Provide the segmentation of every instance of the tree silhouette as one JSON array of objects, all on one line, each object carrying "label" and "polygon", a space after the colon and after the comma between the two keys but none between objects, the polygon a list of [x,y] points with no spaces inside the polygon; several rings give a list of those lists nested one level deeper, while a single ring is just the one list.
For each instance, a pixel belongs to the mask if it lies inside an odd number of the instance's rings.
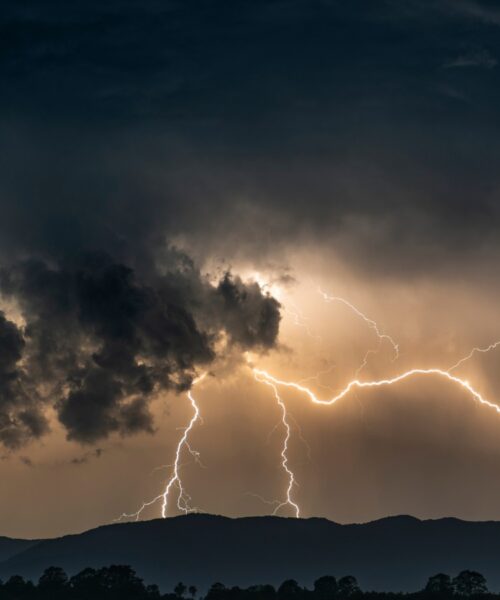
[{"label": "tree silhouette", "polygon": [[145,598],[153,600],[159,599],[161,598],[161,594],[158,585],[154,584],[151,584],[146,586],[145,591]]},{"label": "tree silhouette", "polygon": [[49,600],[61,599],[65,597],[67,591],[68,577],[62,568],[52,566],[45,570],[39,579],[38,584],[38,597]]},{"label": "tree silhouette", "polygon": [[291,600],[300,598],[302,594],[302,589],[294,579],[290,579],[284,581],[280,586],[277,593],[280,600]]},{"label": "tree silhouette", "polygon": [[[500,600],[500,594],[491,594],[485,596],[488,592],[486,581],[482,574],[469,570],[463,570],[452,581],[449,575],[442,573],[435,574],[429,578],[424,589],[414,593],[372,592],[362,592],[353,576],[344,576],[337,580],[334,576],[326,575],[317,579],[312,590],[301,587],[295,579],[286,579],[276,591],[272,585],[262,584],[252,585],[247,588],[233,587],[229,588],[220,583],[214,583],[203,598],[198,600],[458,600],[463,597],[478,600],[481,594],[485,600]],[[13,576],[4,584],[0,579],[0,600],[195,600],[198,591],[195,585],[186,586],[182,581],[176,585],[173,592],[162,594],[156,584],[146,585],[130,566],[113,565],[98,569],[86,568],[69,579],[64,571],[57,567],[50,567],[44,571],[36,586],[19,576]]]},{"label": "tree silhouette", "polygon": [[69,587],[73,592],[74,597],[79,600],[86,600],[86,598],[98,598],[102,595],[104,587],[102,580],[98,572],[92,568],[87,568],[72,577],[69,582]]},{"label": "tree silhouette", "polygon": [[118,565],[111,565],[113,566],[103,568],[98,571],[98,576],[100,580],[100,584],[107,593],[106,597],[115,600],[137,600],[145,597],[146,591],[142,580],[137,576],[135,572],[130,566]]},{"label": "tree silhouette", "polygon": [[441,573],[437,574],[429,578],[424,591],[429,594],[436,595],[450,595],[453,593],[454,589],[452,581],[449,575]]},{"label": "tree silhouette", "polygon": [[477,572],[468,570],[461,571],[454,579],[453,583],[456,593],[460,595],[467,596],[482,594],[488,593],[487,582],[483,575]]},{"label": "tree silhouette", "polygon": [[331,576],[324,576],[317,579],[314,583],[314,592],[315,596],[321,600],[329,600],[335,597],[337,590],[337,582],[335,577]]},{"label": "tree silhouette", "polygon": [[14,600],[34,597],[35,588],[31,581],[25,581],[24,578],[18,575],[11,576],[3,586],[3,591],[2,598],[6,598]]},{"label": "tree silhouette", "polygon": [[347,598],[361,591],[359,587],[355,577],[349,575],[343,577],[339,579],[337,586],[337,593],[340,598]]},{"label": "tree silhouette", "polygon": [[276,591],[272,585],[255,585],[251,586],[246,590],[247,594],[260,599],[261,600],[276,600]]},{"label": "tree silhouette", "polygon": [[205,600],[217,600],[223,598],[227,594],[227,588],[221,583],[216,581],[210,588],[206,596]]}]

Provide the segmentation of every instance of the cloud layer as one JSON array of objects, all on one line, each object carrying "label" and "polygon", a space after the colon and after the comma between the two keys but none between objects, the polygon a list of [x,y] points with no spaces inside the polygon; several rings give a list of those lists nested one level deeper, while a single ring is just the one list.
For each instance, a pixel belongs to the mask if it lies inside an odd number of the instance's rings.
[{"label": "cloud layer", "polygon": [[[4,159],[0,168],[0,294],[21,311],[24,324],[0,319],[0,438],[11,448],[47,431],[46,408],[54,407],[70,438],[91,443],[113,432],[124,434],[155,428],[147,405],[158,390],[188,388],[196,370],[210,365],[223,336],[231,348],[267,350],[277,343],[280,306],[256,285],[224,273],[214,285],[195,266],[210,260],[284,263],[299,248],[312,245],[346,263],[353,272],[397,279],[452,276],[472,265],[476,275],[490,281],[500,256],[497,232],[500,221],[497,159],[499,148],[498,18],[490,3],[477,1],[384,2],[319,0],[228,2],[80,2],[64,5],[49,1],[7,4],[3,10],[0,73],[2,79],[0,151]],[[188,254],[169,251],[173,242],[182,243]]]}]

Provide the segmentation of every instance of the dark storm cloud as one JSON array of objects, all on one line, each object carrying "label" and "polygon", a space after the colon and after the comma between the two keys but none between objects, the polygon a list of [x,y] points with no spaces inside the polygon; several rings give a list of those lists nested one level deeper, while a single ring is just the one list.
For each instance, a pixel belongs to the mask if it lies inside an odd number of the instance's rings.
[{"label": "dark storm cloud", "polygon": [[[102,254],[93,254],[65,266],[49,267],[45,262],[32,260],[5,267],[0,274],[0,287],[5,297],[18,302],[26,325],[23,338],[14,325],[5,321],[6,334],[0,338],[5,356],[5,396],[15,408],[21,392],[10,391],[12,379],[17,386],[16,364],[23,358],[23,375],[35,390],[46,389],[46,401],[54,405],[70,439],[91,444],[115,431],[123,435],[154,430],[153,418],[149,411],[149,400],[158,391],[171,389],[181,391],[189,388],[197,368],[210,364],[215,358],[214,344],[224,330],[234,348],[267,350],[276,343],[279,323],[279,304],[261,291],[257,284],[246,284],[226,274],[217,288],[202,277],[189,260],[176,254],[182,265],[169,265],[174,270],[161,274],[151,271],[142,275]],[[21,412],[18,417],[26,428],[36,431],[32,413]]]},{"label": "dark storm cloud", "polygon": [[0,254],[3,294],[20,304],[27,327],[17,331],[21,345],[5,368],[0,418],[3,443],[14,446],[46,429],[41,405],[53,404],[70,437],[88,443],[114,432],[121,434],[155,429],[148,407],[151,396],[160,389],[187,389],[197,369],[212,362],[217,338],[224,332],[231,347],[267,350],[276,342],[280,307],[257,286],[224,275],[218,285],[210,285],[187,256],[166,249],[179,237],[197,258],[271,260],[308,243],[347,260],[353,269],[404,278],[456,267],[479,255],[496,268],[499,253],[499,69],[494,65],[500,53],[496,7],[489,2],[326,0],[87,2],[44,2],[4,2],[0,24],[1,129],[0,140]]},{"label": "dark storm cloud", "polygon": [[128,263],[156,253],[162,237],[185,234],[203,256],[211,252],[269,258],[280,248],[301,243],[327,244],[355,268],[405,276],[458,265],[475,256],[496,262],[498,251],[496,232],[500,223],[498,181],[500,80],[496,62],[500,53],[497,6],[485,0],[340,1],[334,0],[183,1],[98,3],[8,2],[3,9],[0,73],[4,83],[0,103],[4,117],[2,153],[6,155],[0,181],[5,218],[0,226],[2,252],[17,252],[19,243],[56,254],[103,248]]},{"label": "dark storm cloud", "polygon": [[274,344],[278,334],[280,317],[279,312],[279,303],[273,298],[269,296],[263,299],[261,289],[257,283],[245,285],[240,278],[232,279],[230,275],[226,274],[219,283],[217,290],[218,295],[222,298],[224,309],[222,313],[227,323],[226,330],[232,340],[245,348],[249,349],[260,346],[270,349]]},{"label": "dark storm cloud", "polygon": [[29,385],[25,378],[25,373],[20,365],[25,345],[23,336],[15,324],[6,319],[4,313],[0,311],[0,442],[7,447],[16,448],[20,446],[29,439],[39,437],[46,431],[47,425],[35,391],[30,389]]}]

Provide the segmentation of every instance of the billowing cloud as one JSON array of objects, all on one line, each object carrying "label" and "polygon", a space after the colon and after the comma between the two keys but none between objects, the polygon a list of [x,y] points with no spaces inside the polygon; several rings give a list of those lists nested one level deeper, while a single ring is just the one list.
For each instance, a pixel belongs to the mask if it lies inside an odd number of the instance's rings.
[{"label": "billowing cloud", "polygon": [[43,433],[43,403],[53,406],[70,439],[90,444],[114,432],[124,435],[155,429],[148,401],[161,390],[181,391],[189,388],[197,369],[206,368],[216,358],[215,345],[223,331],[228,335],[227,348],[267,350],[276,343],[279,325],[279,303],[261,290],[256,283],[246,284],[226,273],[218,285],[213,285],[201,275],[189,261],[173,264],[169,272],[141,274],[103,254],[92,254],[70,264],[50,266],[44,261],[29,260],[4,268],[0,277],[0,288],[5,298],[17,303],[26,324],[22,331],[3,317],[0,322],[1,382],[5,408],[1,439],[7,446],[16,446],[26,438]]},{"label": "billowing cloud", "polygon": [[12,448],[18,447],[31,438],[40,436],[47,430],[47,423],[37,397],[36,390],[33,390],[26,380],[24,369],[19,365],[26,345],[21,332],[16,325],[5,317],[4,313],[0,311],[0,443]]}]

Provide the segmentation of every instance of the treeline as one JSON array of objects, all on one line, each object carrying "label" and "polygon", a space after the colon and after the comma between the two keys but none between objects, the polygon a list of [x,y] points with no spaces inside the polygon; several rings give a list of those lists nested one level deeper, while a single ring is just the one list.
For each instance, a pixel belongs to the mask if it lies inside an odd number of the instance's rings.
[{"label": "treeline", "polygon": [[460,600],[460,598],[487,600],[500,600],[500,595],[493,594],[488,591],[486,579],[479,573],[467,570],[463,571],[453,578],[445,574],[431,576],[423,590],[412,593],[370,592],[361,591],[354,576],[345,576],[338,579],[332,576],[323,576],[316,580],[312,589],[303,588],[293,579],[285,580],[277,589],[271,585],[255,585],[247,588],[227,587],[220,583],[214,583],[204,596],[199,595],[196,587],[179,582],[171,592],[161,594],[157,585],[146,585],[131,567],[117,565],[98,569],[88,568],[69,578],[61,568],[53,567],[46,569],[36,584],[19,576],[13,576],[4,582],[0,581],[0,600],[450,600]]}]

